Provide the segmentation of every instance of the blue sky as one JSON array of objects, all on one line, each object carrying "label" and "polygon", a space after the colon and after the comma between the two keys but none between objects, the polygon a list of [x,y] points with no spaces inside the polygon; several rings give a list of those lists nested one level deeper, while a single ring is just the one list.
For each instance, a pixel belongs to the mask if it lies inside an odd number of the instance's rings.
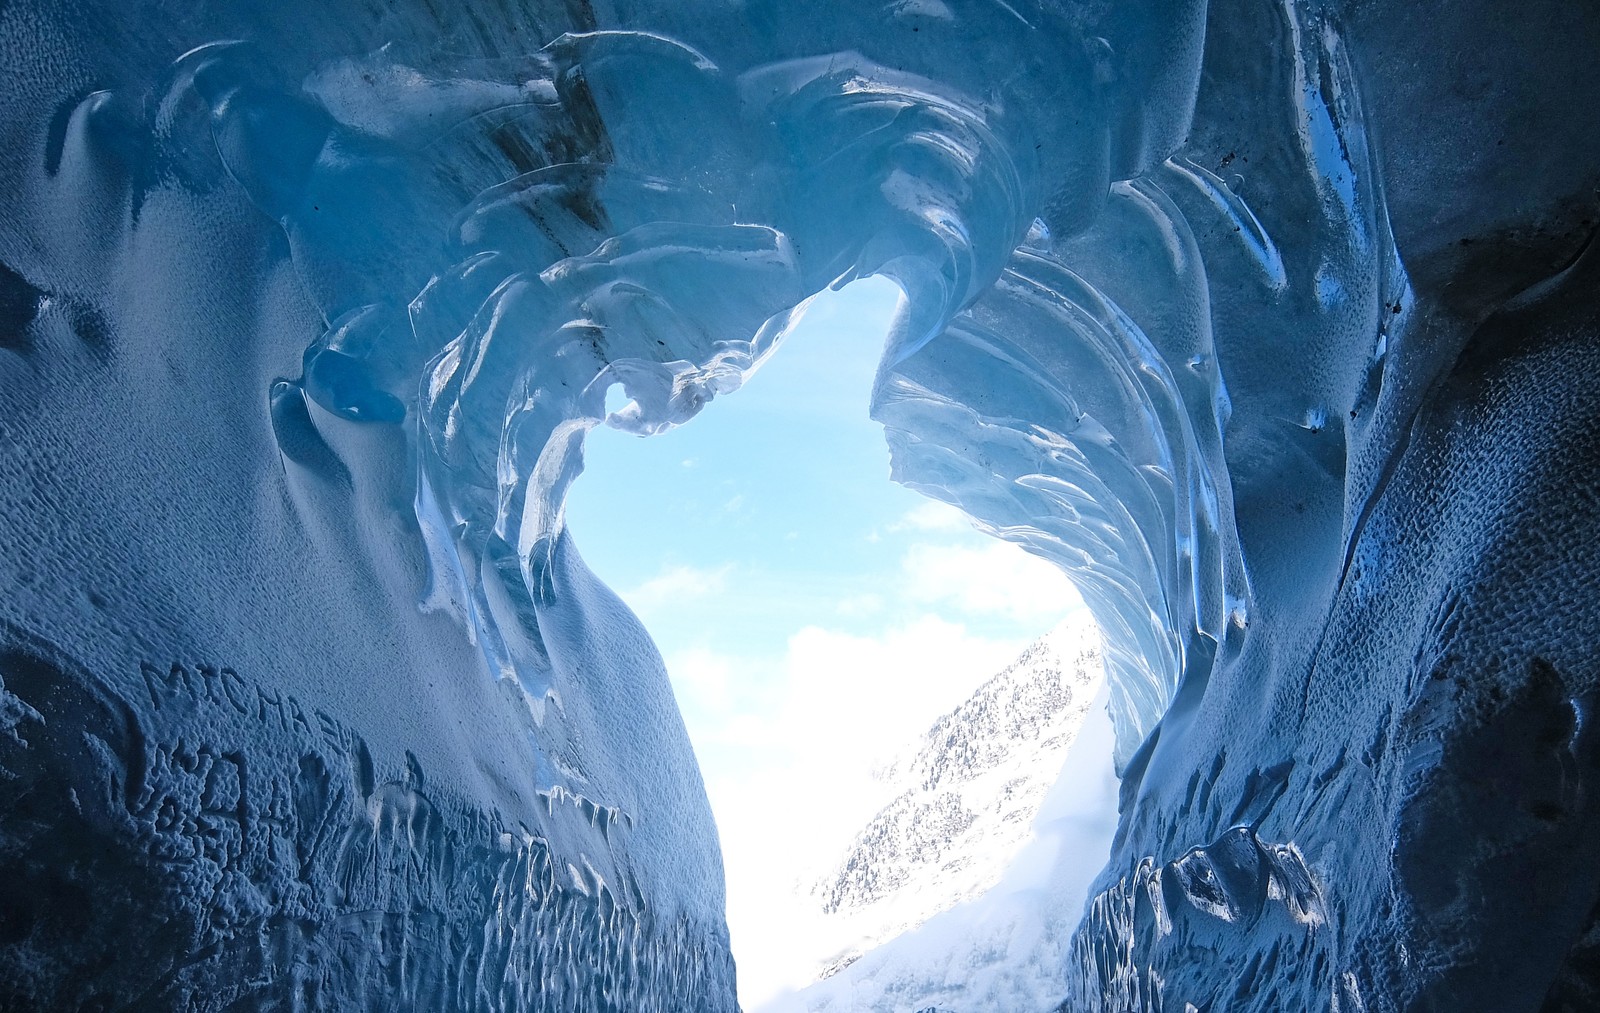
[{"label": "blue sky", "polygon": [[718,399],[684,427],[645,440],[602,427],[588,439],[585,470],[568,498],[567,519],[585,560],[640,616],[662,650],[717,814],[728,876],[730,929],[745,1003],[754,1003],[804,969],[803,903],[794,884],[820,873],[882,801],[869,772],[1080,604],[1069,583],[1052,566],[972,529],[960,513],[892,483],[881,427],[867,418],[868,393],[898,292],[890,283],[870,280],[819,297],[795,331],[739,392]]}]

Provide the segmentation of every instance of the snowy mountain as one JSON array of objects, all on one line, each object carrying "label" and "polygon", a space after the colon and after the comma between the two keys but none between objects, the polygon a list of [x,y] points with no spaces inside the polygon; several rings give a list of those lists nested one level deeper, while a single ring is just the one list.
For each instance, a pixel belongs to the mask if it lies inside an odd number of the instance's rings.
[{"label": "snowy mountain", "polygon": [[879,770],[878,776],[895,794],[857,833],[844,854],[811,888],[812,897],[839,925],[840,950],[817,973],[826,979],[854,962],[867,950],[992,887],[1027,840],[1040,805],[1051,788],[1104,678],[1097,631],[1081,613],[1042,637]]},{"label": "snowy mountain", "polygon": [[1070,941],[1115,832],[1118,783],[1113,764],[1114,725],[1106,709],[1107,693],[1104,687],[1093,700],[1021,846],[1009,860],[998,883],[980,895],[959,902],[854,959],[836,961],[831,975],[759,1008],[755,1013],[980,1013],[1056,1010],[1065,994]]}]

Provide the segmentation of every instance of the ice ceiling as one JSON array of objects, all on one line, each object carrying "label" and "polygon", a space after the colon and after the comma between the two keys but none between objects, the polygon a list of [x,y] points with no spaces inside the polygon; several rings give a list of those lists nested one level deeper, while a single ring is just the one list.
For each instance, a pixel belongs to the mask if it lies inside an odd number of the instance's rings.
[{"label": "ice ceiling", "polygon": [[[727,1009],[734,1004],[714,828],[658,655],[640,625],[585,568],[561,521],[587,432],[603,422],[643,434],[686,422],[776,348],[807,296],[862,275],[886,275],[906,292],[873,396],[902,480],[1069,571],[1106,633],[1124,804],[1118,842],[1058,977],[1063,1010],[1580,1009],[1600,996],[1594,654],[1600,563],[1593,232],[1600,138],[1575,110],[1595,108],[1600,15],[1588,7],[1276,2],[605,3],[73,4],[14,0],[0,6],[4,123],[0,233],[0,869],[0,1005],[185,1008]],[[620,383],[631,403],[608,415],[606,391]]]}]

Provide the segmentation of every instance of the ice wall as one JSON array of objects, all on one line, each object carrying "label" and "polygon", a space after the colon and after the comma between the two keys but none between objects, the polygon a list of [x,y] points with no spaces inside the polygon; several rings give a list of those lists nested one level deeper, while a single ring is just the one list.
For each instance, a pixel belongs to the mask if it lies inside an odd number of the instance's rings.
[{"label": "ice wall", "polygon": [[213,5],[199,11],[17,0],[0,8],[7,144],[0,154],[0,400],[4,767],[0,845],[9,872],[0,957],[18,1002],[383,1006],[576,1009],[731,1008],[715,831],[657,655],[639,624],[584,568],[560,515],[589,428],[604,422],[644,434],[686,422],[778,346],[795,309],[822,287],[876,272],[906,292],[874,397],[901,479],[1071,572],[1106,632],[1124,822],[1058,985],[1065,1009],[1346,1009],[1578,1007],[1592,993],[1594,758],[1587,721],[1596,597],[1593,258],[1573,262],[1591,234],[1600,142],[1572,113],[1600,97],[1584,63],[1600,32],[1589,9],[1306,2],[555,3],[442,10],[425,4]]}]

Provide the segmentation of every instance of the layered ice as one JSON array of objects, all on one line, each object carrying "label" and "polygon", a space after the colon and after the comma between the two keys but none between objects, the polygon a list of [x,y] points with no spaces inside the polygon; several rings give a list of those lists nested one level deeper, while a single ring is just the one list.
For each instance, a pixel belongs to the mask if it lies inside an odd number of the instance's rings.
[{"label": "layered ice", "polygon": [[1597,485],[1593,223],[1600,140],[1571,110],[1593,107],[1596,14],[1551,0],[1506,16],[1489,4],[1034,2],[919,0],[873,5],[573,3],[443,10],[423,4],[214,5],[189,13],[19,0],[0,7],[7,145],[0,155],[0,531],[4,904],[0,979],[12,1004],[710,1010],[734,1006],[714,828],[658,655],[634,617],[584,568],[561,517],[588,430],[605,423],[644,435],[687,422],[775,351],[813,292],[877,273],[905,293],[873,396],[902,480],[1071,573],[1104,633],[1123,823],[1069,952],[1058,911],[1037,985],[1069,1009],[1578,1009],[1595,997],[1594,662]]}]

